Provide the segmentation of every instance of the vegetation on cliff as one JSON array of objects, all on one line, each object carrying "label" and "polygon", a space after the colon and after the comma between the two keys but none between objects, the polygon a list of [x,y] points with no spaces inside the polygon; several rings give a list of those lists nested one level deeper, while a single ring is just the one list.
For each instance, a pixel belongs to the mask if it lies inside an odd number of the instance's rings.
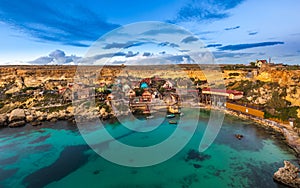
[{"label": "vegetation on cliff", "polygon": [[252,81],[254,80],[242,80],[240,81],[235,81],[231,82],[226,86],[230,89],[233,89],[243,91],[244,95],[240,102],[246,104],[262,109],[265,113],[265,118],[277,119],[286,122],[291,119],[293,119],[296,126],[300,127],[300,119],[298,116],[298,111],[299,107],[286,99],[289,94],[297,92],[294,89],[287,92],[289,86],[282,86],[277,82],[265,82],[258,80]]}]

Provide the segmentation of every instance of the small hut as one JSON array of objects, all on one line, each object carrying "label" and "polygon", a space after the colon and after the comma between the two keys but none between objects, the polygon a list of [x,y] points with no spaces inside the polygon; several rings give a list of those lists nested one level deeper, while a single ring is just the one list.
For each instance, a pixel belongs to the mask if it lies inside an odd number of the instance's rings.
[{"label": "small hut", "polygon": [[145,89],[149,88],[149,86],[146,82],[142,82],[140,85],[140,88]]},{"label": "small hut", "polygon": [[152,94],[147,90],[143,92],[142,97],[142,101],[145,102],[151,102],[152,96]]},{"label": "small hut", "polygon": [[170,81],[167,80],[163,86],[162,87],[166,89],[170,89],[174,86],[173,85]]}]

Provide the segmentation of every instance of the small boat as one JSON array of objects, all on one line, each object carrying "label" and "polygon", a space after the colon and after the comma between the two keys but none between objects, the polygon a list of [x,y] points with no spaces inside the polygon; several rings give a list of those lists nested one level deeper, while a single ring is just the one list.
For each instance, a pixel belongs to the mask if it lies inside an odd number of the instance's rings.
[{"label": "small boat", "polygon": [[169,124],[177,124],[177,121],[173,121],[171,120],[170,119]]},{"label": "small boat", "polygon": [[169,114],[165,117],[170,118],[174,118],[176,116],[173,114]]},{"label": "small boat", "polygon": [[152,115],[146,117],[147,119],[151,119],[155,117]]},{"label": "small boat", "polygon": [[184,113],[182,112],[181,111],[180,116],[184,116]]}]

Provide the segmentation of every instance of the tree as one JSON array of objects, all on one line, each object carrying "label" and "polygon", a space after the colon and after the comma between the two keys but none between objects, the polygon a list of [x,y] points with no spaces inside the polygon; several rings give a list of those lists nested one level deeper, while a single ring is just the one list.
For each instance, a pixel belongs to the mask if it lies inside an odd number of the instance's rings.
[{"label": "tree", "polygon": [[256,68],[255,62],[250,62],[250,66],[254,68],[255,66]]},{"label": "tree", "polygon": [[143,94],[144,90],[145,89],[139,88],[138,88],[134,89],[134,90],[136,94],[136,96],[141,96]]}]

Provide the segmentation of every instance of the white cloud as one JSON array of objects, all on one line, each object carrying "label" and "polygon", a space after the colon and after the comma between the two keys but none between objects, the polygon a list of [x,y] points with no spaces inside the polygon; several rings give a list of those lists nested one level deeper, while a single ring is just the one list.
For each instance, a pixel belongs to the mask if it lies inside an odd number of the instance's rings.
[{"label": "white cloud", "polygon": [[52,52],[47,56],[43,56],[36,59],[32,61],[28,61],[27,63],[33,65],[68,65],[72,64],[74,65],[78,64],[78,63],[81,58],[82,57],[74,56],[76,55],[67,56],[64,51],[58,50],[56,50]]}]

